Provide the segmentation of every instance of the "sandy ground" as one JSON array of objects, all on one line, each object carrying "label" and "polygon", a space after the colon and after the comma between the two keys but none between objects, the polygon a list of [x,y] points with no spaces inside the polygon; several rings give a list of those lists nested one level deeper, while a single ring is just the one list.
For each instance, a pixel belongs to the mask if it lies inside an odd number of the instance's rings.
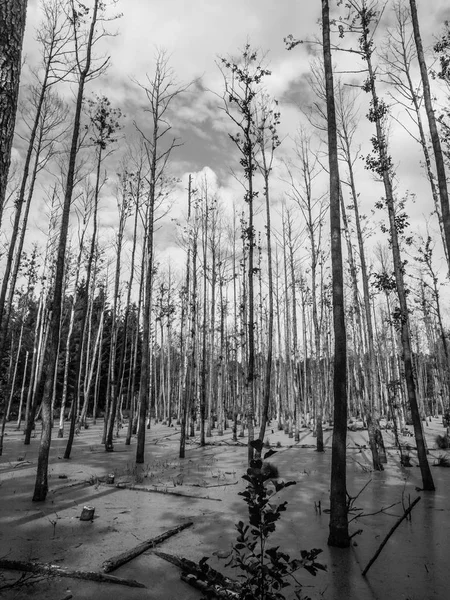
[{"label": "sandy ground", "polygon": [[[147,434],[146,463],[139,471],[134,464],[135,446],[125,447],[125,433],[116,440],[114,453],[105,453],[100,443],[101,425],[93,426],[77,435],[70,460],[63,460],[65,440],[53,439],[50,466],[50,490],[45,503],[32,503],[39,433],[29,446],[23,446],[23,436],[10,425],[5,439],[4,456],[0,457],[0,558],[49,562],[74,569],[100,571],[104,560],[189,520],[195,524],[161,544],[157,549],[198,561],[204,556],[211,556],[210,564],[231,576],[237,576],[216,556],[229,550],[235,538],[234,524],[246,515],[244,502],[237,494],[246,484],[240,479],[245,469],[246,447],[232,445],[230,430],[220,439],[215,432],[205,448],[199,447],[197,438],[188,441],[186,459],[178,459],[179,430],[156,424]],[[281,477],[298,483],[282,492],[282,499],[289,502],[273,541],[295,558],[302,549],[323,548],[320,561],[327,565],[327,571],[314,577],[305,571],[301,575],[305,595],[323,600],[445,600],[450,597],[450,570],[448,566],[450,551],[450,469],[433,468],[437,492],[430,493],[418,491],[422,482],[413,451],[412,468],[401,468],[390,432],[384,433],[390,460],[384,472],[372,472],[365,431],[348,432],[348,491],[354,497],[367,485],[355,502],[350,516],[352,533],[361,530],[347,551],[327,547],[331,430],[325,431],[326,452],[320,455],[309,446],[316,443],[309,430],[303,430],[298,444],[284,433],[268,429],[268,439],[277,452],[270,460],[277,465]],[[103,583],[94,583],[61,577],[39,578],[29,585],[0,590],[0,598],[9,599],[67,600],[72,599],[199,600],[201,594],[180,580],[180,570],[149,551],[113,572],[118,577],[136,579],[147,586],[144,590]],[[412,513],[412,519],[400,525],[365,578],[360,574],[402,511],[418,496],[422,498]],[[444,433],[440,418],[426,426],[431,465],[444,451],[434,449],[434,435]],[[104,482],[109,473],[114,473],[116,483],[136,484],[149,490],[176,492],[185,496],[117,488]],[[91,523],[79,520],[84,505],[95,506],[95,518]],[[3,571],[0,575],[0,587],[19,578],[19,573]],[[321,515],[314,507],[321,501]]]}]

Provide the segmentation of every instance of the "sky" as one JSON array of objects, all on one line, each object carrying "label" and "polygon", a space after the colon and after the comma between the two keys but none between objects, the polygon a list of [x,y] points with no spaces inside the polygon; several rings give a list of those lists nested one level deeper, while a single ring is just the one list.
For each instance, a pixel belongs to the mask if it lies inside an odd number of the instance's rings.
[{"label": "sky", "polygon": [[[321,8],[320,0],[190,0],[119,0],[110,14],[122,13],[122,17],[109,23],[109,29],[118,34],[105,40],[101,51],[111,56],[108,73],[88,86],[87,94],[103,94],[126,115],[124,135],[135,137],[134,121],[141,127],[146,127],[145,97],[136,82],[144,82],[153,72],[157,49],[166,49],[176,78],[182,84],[194,82],[170,118],[174,133],[184,142],[174,153],[170,168],[172,174],[180,180],[175,191],[175,204],[180,212],[185,200],[188,174],[206,174],[230,211],[234,202],[242,202],[242,188],[232,173],[238,166],[236,152],[228,136],[230,128],[221,107],[223,78],[217,64],[221,57],[236,56],[247,42],[259,50],[272,73],[265,81],[267,92],[278,100],[281,114],[280,135],[283,141],[277,153],[277,165],[273,178],[274,210],[278,209],[286,190],[283,161],[295,161],[294,140],[301,126],[309,126],[305,116],[314,98],[308,83],[311,59],[321,50],[315,42],[321,35],[319,20]],[[396,168],[399,195],[410,191],[416,195],[416,202],[408,206],[413,235],[424,234],[424,224],[433,209],[429,188],[420,164],[421,157],[418,146],[395,121],[390,130],[391,151]],[[368,215],[374,230],[373,241],[381,239],[380,212],[373,212],[375,203],[383,193],[382,186],[376,182],[360,160],[356,165],[362,213]],[[450,7],[447,0],[419,0],[417,4],[425,47],[430,47],[441,31],[444,20],[450,17]],[[29,0],[24,49],[25,64],[22,76],[23,87],[30,80],[30,67],[36,59],[35,29],[41,17],[39,0]],[[364,156],[369,152],[373,125],[366,120],[367,98],[362,94],[355,102],[361,107],[356,139]],[[50,176],[42,175],[39,198],[32,209],[29,239],[43,240],[45,225],[42,189]],[[101,226],[106,237],[113,238],[117,212],[111,185],[105,187]],[[179,260],[181,255],[176,242],[172,215],[158,233],[158,250]],[[337,72],[360,69],[349,54],[335,52],[334,61]],[[377,35],[381,44],[387,26],[393,24],[392,3],[388,0]],[[284,38],[290,34],[306,42],[287,52]],[[341,74],[346,82],[361,84],[363,74]],[[24,152],[23,142],[16,139],[14,158],[20,162]],[[401,122],[406,117],[397,105],[390,109]],[[73,91],[67,83],[61,93],[69,100]],[[327,180],[324,176],[316,194],[322,194]],[[119,160],[123,138],[113,160]],[[323,153],[327,149],[317,142]],[[430,227],[436,231],[433,220]]]}]

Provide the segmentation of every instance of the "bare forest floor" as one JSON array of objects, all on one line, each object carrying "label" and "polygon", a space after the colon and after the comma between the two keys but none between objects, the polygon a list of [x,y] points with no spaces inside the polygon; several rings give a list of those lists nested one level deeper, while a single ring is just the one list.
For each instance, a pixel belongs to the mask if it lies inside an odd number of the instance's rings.
[{"label": "bare forest floor", "polygon": [[[32,503],[40,430],[29,446],[23,446],[23,435],[10,424],[5,439],[4,456],[0,457],[0,558],[51,563],[73,569],[100,571],[103,561],[190,519],[194,524],[161,544],[157,549],[198,561],[204,556],[211,556],[210,565],[233,577],[237,575],[216,554],[226,554],[235,539],[235,523],[246,516],[246,505],[237,494],[246,485],[240,478],[245,471],[247,451],[245,445],[232,445],[230,429],[220,439],[215,431],[205,447],[199,447],[198,438],[188,440],[185,460],[178,459],[179,430],[159,424],[147,431],[146,464],[137,470],[135,463],[135,444],[125,447],[125,428],[116,442],[114,453],[106,453],[100,444],[102,423],[84,430],[76,437],[70,460],[63,460],[66,439],[52,439],[49,492],[46,503]],[[269,427],[267,436],[272,447],[281,446],[270,460],[278,467],[280,478],[298,482],[281,493],[281,500],[288,500],[287,512],[282,514],[274,541],[293,558],[303,549],[323,548],[319,559],[328,569],[314,577],[305,571],[301,575],[305,595],[323,600],[444,600],[450,597],[450,469],[437,467],[432,469],[437,490],[434,494],[418,491],[422,478],[412,449],[412,468],[401,468],[391,432],[383,431],[389,459],[384,472],[372,472],[366,431],[348,431],[348,491],[354,497],[367,485],[354,503],[351,519],[364,512],[350,523],[351,533],[361,530],[347,551],[327,547],[331,440],[331,428],[325,431],[326,452],[318,454],[314,449],[315,437],[305,428],[297,444],[283,432]],[[33,577],[28,584],[5,589],[4,585],[19,579],[20,573],[0,570],[0,597],[8,599],[68,600],[72,599],[119,600],[198,600],[203,595],[180,579],[180,570],[149,551],[111,573],[119,577],[138,580],[147,586],[143,589],[58,577]],[[418,495],[422,499],[413,510],[411,521],[402,521],[365,578],[360,574],[396,520]],[[436,418],[425,427],[430,454],[430,463],[449,451],[435,449],[434,437],[444,432],[441,420]],[[114,472],[116,482],[165,493],[120,488],[106,482],[106,476]],[[95,507],[94,521],[83,522],[78,519],[85,504]],[[402,440],[413,445],[413,437]],[[321,501],[321,513],[314,507]]]}]

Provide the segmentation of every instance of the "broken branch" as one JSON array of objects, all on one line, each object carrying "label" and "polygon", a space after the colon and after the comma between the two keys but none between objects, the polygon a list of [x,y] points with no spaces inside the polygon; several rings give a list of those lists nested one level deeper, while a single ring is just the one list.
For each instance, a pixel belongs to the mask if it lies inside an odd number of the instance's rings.
[{"label": "broken branch", "polygon": [[217,598],[221,600],[233,600],[238,598],[238,592],[233,591],[222,587],[218,585],[211,585],[207,582],[203,580],[198,578],[192,574],[187,574],[183,572],[180,577],[184,581],[193,587],[200,590],[206,597],[211,598]]},{"label": "broken branch", "polygon": [[222,487],[236,485],[240,482],[236,481],[234,482],[226,483],[214,484],[208,485],[196,484],[192,484],[192,487],[200,487],[205,489],[218,487]]},{"label": "broken branch", "polygon": [[402,522],[410,513],[414,507],[421,499],[421,497],[417,497],[400,518],[394,525],[383,540],[375,554],[369,562],[363,571],[361,576],[365,576],[370,568],[376,560],[389,539],[394,532]]},{"label": "broken branch", "polygon": [[[206,563],[204,558],[199,564],[195,562],[185,558],[170,554],[158,551],[153,551],[154,554],[180,568],[185,573],[194,576],[196,580],[200,580],[204,582],[209,586],[213,587],[218,586],[223,589],[238,592],[240,591],[240,584],[237,582],[225,576],[208,565]],[[189,582],[186,578],[185,581]]]},{"label": "broken branch", "polygon": [[107,560],[103,562],[102,567],[103,571],[107,573],[112,571],[148,550],[161,543],[170,537],[187,528],[193,525],[192,521],[184,523],[142,543],[133,548]]},{"label": "broken branch", "polygon": [[200,499],[204,499],[214,501],[222,501],[218,498],[214,498],[207,496],[202,496],[187,494],[176,492],[170,491],[167,489],[161,490],[153,488],[147,488],[142,486],[130,485],[120,483],[115,485],[117,488],[130,490],[141,491],[151,493],[156,493],[183,497]]}]

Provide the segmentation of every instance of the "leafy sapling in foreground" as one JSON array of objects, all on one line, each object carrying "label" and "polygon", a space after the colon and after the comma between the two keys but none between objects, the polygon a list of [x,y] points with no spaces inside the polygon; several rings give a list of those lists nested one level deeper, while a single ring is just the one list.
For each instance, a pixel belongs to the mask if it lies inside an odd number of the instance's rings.
[{"label": "leafy sapling in foreground", "polygon": [[[299,558],[292,558],[278,547],[271,545],[270,538],[275,531],[277,522],[286,509],[287,501],[278,503],[275,498],[276,494],[287,487],[295,485],[295,481],[284,482],[271,479],[278,474],[276,467],[260,459],[253,460],[243,478],[247,483],[246,489],[240,493],[248,507],[248,522],[239,521],[236,525],[238,535],[231,554],[231,558],[227,565],[239,571],[238,577],[243,580],[238,596],[239,600],[285,600],[282,590],[294,584],[296,597],[307,599],[301,595],[301,585],[294,575],[300,568],[304,568],[315,576],[318,570],[326,570],[325,566],[315,561],[322,550],[301,551]],[[261,452],[263,445],[262,440],[256,440],[252,443],[257,452]],[[276,453],[271,450],[265,454],[264,459]]]}]

